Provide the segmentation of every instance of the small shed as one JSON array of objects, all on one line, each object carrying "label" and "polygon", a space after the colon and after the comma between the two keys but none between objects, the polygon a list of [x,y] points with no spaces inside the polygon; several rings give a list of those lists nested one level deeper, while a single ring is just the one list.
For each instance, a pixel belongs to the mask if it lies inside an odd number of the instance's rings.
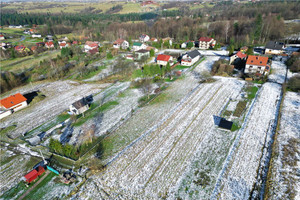
[{"label": "small shed", "polygon": [[231,130],[233,123],[234,122],[229,121],[224,118],[217,116],[213,115],[214,123],[216,125],[220,128],[225,128],[223,129]]},{"label": "small shed", "polygon": [[81,99],[75,102],[71,105],[70,106],[70,112],[73,114],[78,115],[83,113],[89,109],[89,103],[90,103],[88,99],[84,97],[84,98]]},{"label": "small shed", "polygon": [[38,176],[42,175],[45,171],[45,169],[41,166],[40,165],[37,169],[39,170],[37,170],[38,172]]},{"label": "small shed", "polygon": [[26,182],[29,183],[33,182],[38,176],[38,171],[34,169],[35,170],[30,171],[29,173],[24,176]]}]

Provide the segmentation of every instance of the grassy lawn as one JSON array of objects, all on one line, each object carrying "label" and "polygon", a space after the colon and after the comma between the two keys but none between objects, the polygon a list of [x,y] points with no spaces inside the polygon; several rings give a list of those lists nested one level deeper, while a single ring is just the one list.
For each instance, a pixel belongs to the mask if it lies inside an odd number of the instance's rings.
[{"label": "grassy lawn", "polygon": [[190,66],[186,66],[179,65],[175,66],[174,70],[175,69],[176,70],[180,70],[190,68]]},{"label": "grassy lawn", "polygon": [[0,199],[9,200],[16,197],[16,196],[19,197],[28,189],[23,181],[19,182],[15,187],[13,187],[2,195]]},{"label": "grassy lawn", "polygon": [[60,50],[55,50],[53,51],[47,51],[40,54],[36,57],[34,57],[34,55],[18,58],[5,60],[6,61],[1,61],[1,67],[3,71],[15,71],[33,67],[35,65],[39,64],[40,62],[41,61],[45,59],[51,59],[56,57],[60,54]]},{"label": "grassy lawn", "polygon": [[250,100],[254,99],[256,94],[258,90],[258,87],[254,86],[250,87],[249,87],[246,89],[248,96],[247,98]]},{"label": "grassy lawn", "polygon": [[247,105],[247,101],[239,101],[234,112],[233,111],[233,116],[240,117],[243,112],[245,109]]}]

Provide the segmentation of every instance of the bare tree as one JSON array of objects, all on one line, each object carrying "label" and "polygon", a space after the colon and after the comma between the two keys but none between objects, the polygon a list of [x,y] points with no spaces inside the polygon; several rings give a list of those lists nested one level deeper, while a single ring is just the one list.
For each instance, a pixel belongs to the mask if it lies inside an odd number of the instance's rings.
[{"label": "bare tree", "polygon": [[141,84],[141,88],[144,94],[147,95],[148,99],[150,98],[150,94],[152,90],[152,88],[151,79],[142,79]]}]

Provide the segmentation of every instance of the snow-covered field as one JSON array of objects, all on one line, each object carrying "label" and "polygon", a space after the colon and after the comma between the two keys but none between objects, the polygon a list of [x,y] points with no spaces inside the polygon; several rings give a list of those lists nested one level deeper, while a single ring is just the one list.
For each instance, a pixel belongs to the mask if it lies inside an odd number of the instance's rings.
[{"label": "snow-covered field", "polygon": [[[257,98],[245,119],[245,122],[243,126],[240,130],[234,145],[231,150],[231,151],[226,160],[211,198],[214,199],[249,199],[252,191],[253,192],[255,184],[260,184],[261,179],[257,178],[257,172],[264,167],[267,151],[266,149],[269,145],[271,137],[274,133],[274,128],[276,124],[278,108],[280,101],[281,88],[279,84],[273,83],[265,83],[260,90]],[[257,194],[255,190],[253,196]]]},{"label": "snow-covered field", "polygon": [[[83,97],[91,94],[95,94],[99,93],[103,89],[109,86],[109,84],[80,84],[76,82],[70,81],[57,81],[44,84],[41,86],[37,86],[33,89],[39,89],[46,97],[45,99],[31,106],[30,105],[26,108],[15,113],[1,120],[1,127],[5,127],[13,125],[17,125],[13,132],[9,133],[13,138],[17,137],[50,120],[65,110],[69,108],[69,105]],[[19,92],[24,92],[21,88]],[[25,87],[30,90],[29,88]]]},{"label": "snow-covered field", "polygon": [[299,162],[300,158],[299,152],[300,140],[300,95],[296,93],[292,92],[287,92],[283,100],[283,103],[280,121],[280,125],[275,143],[274,154],[275,155],[272,161],[271,169],[271,173],[269,191],[267,195],[268,199],[300,199],[300,181],[299,172],[300,166]]},{"label": "snow-covered field", "polygon": [[229,52],[230,51],[222,50],[200,50],[198,51],[202,54],[200,55],[209,56],[228,56]]},{"label": "snow-covered field", "polygon": [[93,177],[92,181],[86,184],[82,190],[81,198],[85,198],[89,197],[94,198],[107,198],[104,193],[93,191],[91,188],[97,186],[99,191],[105,190],[114,200],[119,195],[125,198],[148,198],[152,199],[161,198],[167,194],[171,188],[176,186],[184,172],[190,164],[192,158],[198,148],[207,145],[207,138],[214,140],[213,138],[215,128],[212,115],[218,114],[229,99],[229,98],[238,96],[241,89],[245,83],[232,79],[221,79],[211,84],[203,84],[196,88],[191,95],[187,98],[165,117],[158,124],[158,126],[151,127],[149,132],[141,137],[139,141],[134,144],[110,165],[103,175]]},{"label": "snow-covered field", "polygon": [[[273,61],[271,66],[272,72],[273,73],[268,76],[268,81],[275,82],[281,84],[283,84],[285,80],[286,73],[287,67],[283,62],[279,61]],[[291,77],[292,75],[292,74],[289,70],[287,74],[287,79]]]}]

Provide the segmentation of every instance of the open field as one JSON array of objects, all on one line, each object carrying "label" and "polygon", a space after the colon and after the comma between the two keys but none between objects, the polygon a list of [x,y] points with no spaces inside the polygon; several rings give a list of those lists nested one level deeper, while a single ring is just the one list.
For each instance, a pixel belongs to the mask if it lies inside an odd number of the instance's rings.
[{"label": "open field", "polygon": [[2,70],[7,71],[16,71],[25,69],[30,68],[36,65],[37,65],[42,61],[46,59],[51,59],[57,57],[57,55],[60,55],[60,50],[55,50],[53,51],[47,51],[40,54],[36,57],[33,55],[25,57],[18,58],[5,60],[6,61],[1,61],[1,66]]},{"label": "open field", "polygon": [[27,2],[25,3],[17,3],[11,4],[2,8],[3,10],[8,9],[13,9],[18,11],[19,12],[24,13],[28,12],[29,13],[62,13],[60,12],[69,13],[80,13],[85,14],[89,13],[88,8],[94,8],[93,12],[97,13],[101,13],[105,12],[114,6],[119,5],[123,5],[123,9],[118,13],[126,13],[141,12],[142,10],[140,4],[141,3],[121,2],[114,2],[96,3],[86,2],[88,3],[76,2]]},{"label": "open field", "polygon": [[300,140],[299,142],[300,134],[300,98],[299,94],[292,92],[287,92],[284,97],[283,102],[282,110],[280,120],[280,125],[278,129],[277,137],[275,138],[273,152],[274,157],[272,158],[270,170],[269,175],[268,187],[268,191],[266,195],[266,199],[300,199],[300,194],[299,167],[299,150]]},{"label": "open field", "polygon": [[[167,114],[167,116],[154,127],[150,128],[148,134],[140,138],[140,142],[136,143],[114,162],[110,165],[107,171],[100,178],[95,180],[96,184],[111,195],[115,193],[124,197],[132,197],[141,198],[145,196],[148,198],[156,198],[161,197],[167,193],[170,188],[174,187],[189,163],[196,150],[203,141],[207,134],[214,134],[208,130],[215,130],[212,118],[212,114],[218,114],[230,97],[237,96],[243,84],[232,80],[221,80],[214,83],[201,85],[184,101]],[[97,194],[92,194],[93,198],[98,198]]]},{"label": "open field", "polygon": [[211,198],[214,199],[247,199],[251,197],[258,198],[262,181],[260,177],[265,175],[264,172],[266,165],[268,162],[268,150],[272,136],[273,136],[276,127],[278,111],[281,98],[281,88],[279,84],[273,83],[265,83],[259,92],[257,98],[254,102],[253,107],[250,111],[245,120],[245,123],[240,130],[233,146],[226,160],[221,173],[220,174],[215,188]]}]

